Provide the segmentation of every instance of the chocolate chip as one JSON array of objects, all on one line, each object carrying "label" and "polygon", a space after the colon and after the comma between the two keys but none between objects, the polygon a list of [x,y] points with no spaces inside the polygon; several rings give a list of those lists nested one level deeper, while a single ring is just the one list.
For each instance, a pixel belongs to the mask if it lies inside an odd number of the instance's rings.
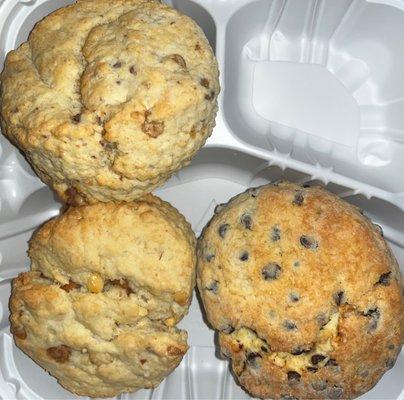
[{"label": "chocolate chip", "polygon": [[116,83],[117,85],[121,85],[122,81],[121,83],[121,80],[117,80]]},{"label": "chocolate chip", "polygon": [[306,368],[308,372],[315,373],[319,370],[318,369],[317,367],[313,367],[309,366]]},{"label": "chocolate chip", "polygon": [[215,280],[213,280],[206,288],[206,290],[211,291],[215,294],[219,293],[218,292],[219,286],[219,282]]},{"label": "chocolate chip", "polygon": [[295,323],[291,321],[287,320],[286,319],[283,323],[283,325],[288,331],[292,331],[297,330],[297,327]]},{"label": "chocolate chip", "polygon": [[211,91],[210,94],[206,94],[204,97],[205,99],[209,101],[214,99],[215,95],[215,92],[213,91]]},{"label": "chocolate chip", "polygon": [[383,238],[384,236],[383,230],[381,226],[377,224],[373,224],[376,229]]},{"label": "chocolate chip", "polygon": [[186,69],[187,67],[186,61],[185,60],[181,55],[177,54],[172,54],[168,56],[169,59],[173,61],[179,65],[183,68]]},{"label": "chocolate chip", "polygon": [[235,330],[236,329],[232,326],[230,325],[226,325],[221,329],[220,329],[222,333],[230,334],[234,332]]},{"label": "chocolate chip", "polygon": [[312,382],[312,388],[316,391],[322,391],[326,389],[327,387],[327,383],[323,380],[319,380]]},{"label": "chocolate chip", "polygon": [[329,319],[326,314],[322,313],[321,313],[316,316],[316,320],[321,329],[322,328],[328,323]]},{"label": "chocolate chip", "polygon": [[340,292],[335,293],[334,298],[335,303],[339,306],[343,303],[345,302],[345,296],[343,291],[338,291]]},{"label": "chocolate chip", "polygon": [[79,113],[71,117],[72,122],[75,124],[76,124],[80,123],[81,119],[81,114]]},{"label": "chocolate chip", "polygon": [[302,235],[300,238],[300,242],[302,246],[308,249],[314,250],[318,248],[318,242],[311,236],[306,235]]},{"label": "chocolate chip", "polygon": [[78,289],[82,286],[78,284],[77,283],[72,281],[73,280],[69,280],[69,283],[61,286],[61,289],[67,292],[70,292],[71,290]]},{"label": "chocolate chip", "polygon": [[294,348],[291,353],[293,355],[300,355],[304,353],[306,353],[310,351],[309,349],[306,349],[300,346],[299,346],[295,348]]},{"label": "chocolate chip", "polygon": [[260,187],[254,187],[256,188],[251,188],[247,190],[247,193],[251,195],[254,199],[255,198],[258,196],[260,189]]},{"label": "chocolate chip", "polygon": [[388,369],[392,369],[394,366],[396,362],[396,359],[392,358],[388,358],[386,361],[386,366]]},{"label": "chocolate chip", "polygon": [[131,65],[133,66],[130,66],[129,71],[132,75],[137,75],[137,70],[136,72],[135,66]]},{"label": "chocolate chip", "polygon": [[292,291],[289,295],[290,300],[293,302],[298,302],[300,299],[300,295],[297,293],[293,292]]},{"label": "chocolate chip", "polygon": [[338,399],[342,397],[343,393],[343,388],[339,387],[334,385],[334,386],[328,389],[327,393],[331,400],[332,399]]},{"label": "chocolate chip", "polygon": [[280,229],[277,225],[273,227],[271,233],[271,240],[274,242],[276,242],[280,240],[281,238],[281,231]]},{"label": "chocolate chip", "polygon": [[358,374],[361,378],[366,379],[369,375],[369,371],[367,370],[358,370]]},{"label": "chocolate chip", "polygon": [[304,200],[303,194],[301,192],[297,192],[296,194],[295,192],[294,200],[292,202],[293,205],[301,206],[303,204]]},{"label": "chocolate chip", "polygon": [[285,394],[281,394],[280,399],[281,400],[298,400],[297,398],[291,395]]},{"label": "chocolate chip", "polygon": [[103,125],[102,120],[100,116],[96,116],[96,123],[101,126]]},{"label": "chocolate chip", "polygon": [[325,359],[326,359],[326,356],[319,354],[313,354],[315,355],[311,356],[311,363],[314,365],[316,365]]},{"label": "chocolate chip", "polygon": [[265,280],[274,280],[278,279],[281,273],[282,269],[278,264],[272,262],[267,264],[267,265],[263,267],[261,272],[262,276]]},{"label": "chocolate chip", "polygon": [[117,150],[118,146],[119,145],[115,142],[110,142],[103,140],[101,140],[100,143],[106,151],[113,151]]},{"label": "chocolate chip", "polygon": [[204,88],[209,88],[210,84],[208,80],[209,79],[203,78],[201,78],[200,82],[201,86],[206,87]]},{"label": "chocolate chip", "polygon": [[243,251],[245,252],[242,252],[239,258],[242,261],[247,261],[249,258],[249,253],[247,251]]},{"label": "chocolate chip", "polygon": [[218,233],[221,238],[224,238],[226,234],[230,227],[230,225],[228,224],[223,224],[219,226]]},{"label": "chocolate chip", "polygon": [[241,222],[245,229],[251,230],[252,224],[252,220],[251,216],[247,214],[243,214],[241,217]]},{"label": "chocolate chip", "polygon": [[47,349],[47,353],[49,357],[50,357],[54,360],[59,363],[64,363],[68,361],[70,357],[71,353],[71,349],[67,346],[63,345],[62,345],[55,347],[51,347]]},{"label": "chocolate chip", "polygon": [[215,255],[213,254],[207,254],[205,257],[205,258],[207,262],[211,262],[215,257]]},{"label": "chocolate chip", "polygon": [[379,277],[378,284],[385,286],[388,286],[390,284],[391,278],[391,270],[390,272],[384,273]]},{"label": "chocolate chip", "polygon": [[259,368],[259,361],[262,357],[259,353],[255,352],[248,352],[246,356],[247,364],[251,367],[257,369],[255,368]]},{"label": "chocolate chip", "polygon": [[389,344],[388,347],[389,350],[394,350],[395,349],[395,345],[393,344]]},{"label": "chocolate chip", "polygon": [[113,63],[113,68],[117,68],[115,69],[120,68],[121,68],[122,64],[119,60],[118,63],[117,61],[114,65]]},{"label": "chocolate chip", "polygon": [[368,333],[373,332],[377,329],[379,320],[380,318],[380,312],[378,308],[376,307],[366,311],[363,315],[369,318],[370,318],[370,322],[369,322],[367,331]]},{"label": "chocolate chip", "polygon": [[200,51],[201,49],[201,47],[199,43],[196,43],[195,48],[196,51]]},{"label": "chocolate chip", "polygon": [[325,367],[339,367],[339,365],[335,359],[330,358],[327,362],[326,361]]},{"label": "chocolate chip", "polygon": [[265,346],[261,346],[261,350],[266,353],[268,352],[268,350]]},{"label": "chocolate chip", "polygon": [[296,268],[300,267],[300,261],[295,261],[293,264],[294,267]]},{"label": "chocolate chip", "polygon": [[301,376],[298,372],[294,371],[288,371],[287,374],[287,376],[289,383],[296,383],[300,382]]},{"label": "chocolate chip", "polygon": [[140,359],[141,366],[142,365],[143,365],[148,361],[145,359]]}]

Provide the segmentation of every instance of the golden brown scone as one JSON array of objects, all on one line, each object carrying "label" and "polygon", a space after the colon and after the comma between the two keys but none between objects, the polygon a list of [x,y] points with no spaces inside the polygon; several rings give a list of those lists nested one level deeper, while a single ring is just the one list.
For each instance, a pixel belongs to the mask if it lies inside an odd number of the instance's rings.
[{"label": "golden brown scone", "polygon": [[388,369],[392,368],[400,351],[403,340],[404,302],[400,284],[401,276],[396,260],[382,236],[380,228],[374,225],[353,206],[321,188],[305,188],[289,183],[279,183],[249,190],[235,197],[227,204],[218,207],[214,216],[202,234],[198,244],[197,281],[209,322],[218,332],[222,353],[232,359],[232,368],[242,386],[255,396],[274,399],[353,398],[371,389]]},{"label": "golden brown scone", "polygon": [[103,203],[68,209],[65,213],[42,226],[31,239],[29,253],[32,263],[32,271],[21,275],[14,280],[10,301],[11,327],[17,345],[35,361],[57,378],[61,385],[76,394],[94,397],[110,397],[123,392],[155,387],[179,364],[187,349],[187,334],[174,326],[187,313],[195,280],[195,239],[190,227],[182,216],[170,205],[151,195],[141,201],[130,203]]},{"label": "golden brown scone", "polygon": [[72,204],[93,203],[97,201],[124,200],[129,201],[138,198],[165,182],[173,172],[186,165],[212,132],[217,108],[217,96],[219,92],[218,69],[214,54],[202,31],[190,18],[155,0],[79,0],[72,5],[58,10],[45,18],[35,26],[27,42],[8,54],[2,74],[0,90],[1,124],[3,133],[22,150],[41,179],[56,190],[61,199]]}]

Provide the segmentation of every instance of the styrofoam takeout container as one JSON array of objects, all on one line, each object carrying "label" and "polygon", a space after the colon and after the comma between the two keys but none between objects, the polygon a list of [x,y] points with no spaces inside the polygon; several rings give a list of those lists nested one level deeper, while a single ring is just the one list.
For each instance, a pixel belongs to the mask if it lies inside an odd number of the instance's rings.
[{"label": "styrofoam takeout container", "polygon": [[[284,178],[299,183],[311,182],[324,185],[348,201],[361,207],[383,230],[399,262],[404,265],[404,0],[170,0],[170,4],[194,18],[204,30],[215,51],[220,65],[222,89],[216,129],[205,147],[188,167],[177,173],[157,194],[169,201],[184,214],[198,235],[211,216],[215,206],[249,187]],[[28,268],[27,241],[36,226],[58,213],[60,206],[51,191],[40,182],[21,155],[4,137],[0,137],[0,399],[67,399],[76,397],[57,385],[56,381],[15,347],[9,332],[8,305],[11,277]],[[195,295],[190,312],[180,325],[189,331],[190,349],[179,368],[155,390],[122,395],[121,399],[249,399],[248,395],[236,385],[225,362],[216,357],[213,332],[204,324],[198,302]],[[0,68],[7,52],[25,40],[35,23],[50,12],[73,1],[66,0],[0,0]],[[395,365],[363,399],[404,399],[404,351]]]}]

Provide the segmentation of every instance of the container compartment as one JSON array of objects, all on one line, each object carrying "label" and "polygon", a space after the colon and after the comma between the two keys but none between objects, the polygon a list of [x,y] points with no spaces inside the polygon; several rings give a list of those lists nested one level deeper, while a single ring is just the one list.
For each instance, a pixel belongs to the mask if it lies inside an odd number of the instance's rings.
[{"label": "container compartment", "polygon": [[302,0],[297,2],[289,0],[260,0],[246,4],[235,12],[228,22],[226,36],[224,111],[225,118],[233,134],[246,143],[270,151],[276,150],[295,160],[330,168],[337,173],[391,192],[402,192],[404,188],[404,162],[401,155],[404,150],[404,120],[402,116],[404,77],[402,73],[404,66],[404,43],[401,39],[404,32],[404,3],[397,2],[402,8],[360,0]]},{"label": "container compartment", "polygon": [[[403,148],[404,120],[402,116],[404,79],[403,64],[404,3],[400,0],[166,0],[172,5],[193,18],[201,26],[218,55],[223,86],[216,130],[209,142],[188,167],[178,172],[156,194],[169,201],[184,214],[198,235],[211,217],[216,206],[249,187],[284,178],[299,183],[326,184],[328,189],[363,209],[376,222],[380,224],[400,264],[404,266],[404,165],[399,155]],[[65,390],[51,377],[15,347],[9,332],[8,305],[11,278],[28,268],[27,242],[38,225],[58,213],[60,206],[51,191],[38,180],[22,155],[0,134],[0,399],[65,399],[78,398]],[[189,332],[190,349],[180,366],[156,390],[120,395],[120,399],[246,399],[250,398],[235,382],[229,371],[227,362],[219,359],[214,344],[214,332],[205,324],[198,300],[195,295],[189,313],[179,325]],[[36,22],[52,11],[73,2],[69,0],[0,0],[0,69],[7,52],[25,41]],[[402,379],[404,371],[404,351],[395,366],[363,399],[404,399]]]},{"label": "container compartment", "polygon": [[[210,147],[202,150],[190,165],[179,172],[162,188],[155,193],[170,202],[184,214],[198,235],[202,229],[212,216],[216,205],[227,201],[233,196],[249,187],[284,179],[299,183],[320,184],[308,175],[292,169],[269,166],[266,160],[229,149]],[[179,368],[154,390],[122,395],[121,399],[248,399],[249,397],[235,382],[229,371],[227,362],[218,358],[214,343],[214,333],[203,320],[203,314],[195,294],[190,311],[179,325],[189,332],[190,349]],[[7,307],[10,288],[10,279],[29,267],[29,261],[26,254],[26,243],[32,233],[31,229],[25,232],[0,240],[0,399],[66,399],[75,397],[63,389],[44,371],[15,347],[9,332],[8,311]],[[369,200],[349,189],[331,182],[326,188],[364,209],[365,213],[382,226],[386,237],[400,263],[404,266],[404,236],[401,228],[404,223],[404,212],[386,202],[375,199]],[[373,390],[362,397],[364,399],[397,399],[402,389],[402,377],[404,369],[404,352],[402,352],[395,367],[387,373]],[[43,188],[44,195],[49,189]]]}]

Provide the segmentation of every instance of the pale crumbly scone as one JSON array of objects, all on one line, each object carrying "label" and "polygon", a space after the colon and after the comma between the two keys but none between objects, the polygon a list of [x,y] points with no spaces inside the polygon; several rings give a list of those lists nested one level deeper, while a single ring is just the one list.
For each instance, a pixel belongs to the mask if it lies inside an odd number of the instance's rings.
[{"label": "pale crumbly scone", "polygon": [[60,9],[46,17],[35,26],[27,42],[8,54],[0,81],[1,124],[3,133],[22,150],[40,178],[54,189],[63,200],[72,204],[79,204],[113,200],[130,201],[141,196],[162,184],[177,170],[187,164],[211,133],[217,109],[217,96],[219,92],[218,66],[210,45],[202,31],[193,20],[156,0],[79,0],[72,5]]},{"label": "pale crumbly scone", "polygon": [[31,238],[29,253],[32,263],[32,271],[22,274],[14,280],[10,301],[11,327],[17,346],[51,374],[67,389],[77,394],[94,397],[110,397],[123,392],[155,387],[179,364],[188,347],[186,332],[175,327],[176,323],[187,313],[195,281],[195,236],[186,221],[173,207],[151,195],[140,201],[129,203],[102,203],[67,209],[65,213],[42,226]]},{"label": "pale crumbly scone", "polygon": [[353,398],[371,389],[388,369],[393,367],[403,344],[404,304],[400,270],[396,260],[382,236],[382,231],[355,207],[319,187],[303,187],[286,182],[248,190],[217,208],[214,216],[199,238],[197,256],[197,282],[209,322],[219,333],[219,342],[223,354],[231,358],[233,370],[241,385],[254,396],[274,399]]}]

